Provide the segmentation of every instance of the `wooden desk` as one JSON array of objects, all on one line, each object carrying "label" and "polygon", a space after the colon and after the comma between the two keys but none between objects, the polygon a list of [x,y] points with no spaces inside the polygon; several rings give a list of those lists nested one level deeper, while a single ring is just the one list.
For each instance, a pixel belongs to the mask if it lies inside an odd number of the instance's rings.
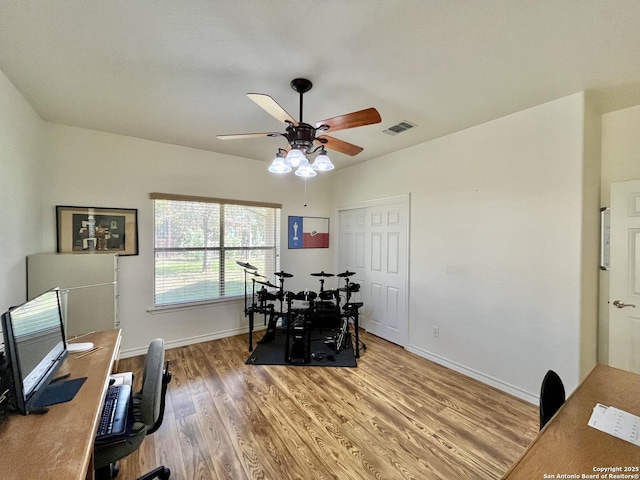
[{"label": "wooden desk", "polygon": [[[519,479],[530,480],[557,478],[559,474],[578,474],[580,478],[590,478],[582,475],[601,475],[593,478],[603,478],[603,473],[593,469],[599,468],[618,467],[622,469],[618,474],[640,475],[640,447],[588,426],[588,422],[596,403],[612,406],[636,415],[640,415],[640,375],[602,365],[598,365],[568,399],[558,412],[538,435],[523,454],[505,475],[502,479],[509,480]],[[624,467],[632,467],[631,471],[624,472]]]},{"label": "wooden desk", "polygon": [[40,415],[34,414],[25,416],[15,413],[0,425],[0,477],[4,480],[26,480],[42,478],[60,480],[82,480],[93,477],[92,454],[98,420],[112,367],[119,353],[121,335],[119,330],[111,330],[84,336],[79,341],[92,343],[105,348],[77,359],[79,353],[70,353],[62,366],[56,375],[70,374],[70,378],[88,377],[74,398],[69,402],[51,406],[47,413]]}]

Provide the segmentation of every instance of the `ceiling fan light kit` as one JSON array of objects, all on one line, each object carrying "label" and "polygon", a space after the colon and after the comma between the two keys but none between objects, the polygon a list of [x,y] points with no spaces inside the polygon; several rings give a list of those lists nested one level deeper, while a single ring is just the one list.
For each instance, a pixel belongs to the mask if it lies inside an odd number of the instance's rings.
[{"label": "ceiling fan light kit", "polygon": [[314,170],[307,160],[306,163],[301,164],[295,172],[295,175],[305,178],[309,178],[313,177],[317,175],[316,171]]},{"label": "ceiling fan light kit", "polygon": [[283,149],[279,149],[279,150],[271,165],[269,166],[268,170],[273,173],[287,173],[292,171],[292,167],[285,162],[285,153],[286,153]]},{"label": "ceiling fan light kit", "polygon": [[318,171],[329,171],[334,169],[334,166],[327,155],[323,146],[311,167]]},{"label": "ceiling fan light kit", "polygon": [[308,161],[306,156],[299,148],[294,148],[290,150],[285,158],[285,163],[292,167],[299,167],[303,162]]},{"label": "ceiling fan light kit", "polygon": [[[316,136],[317,132],[334,131],[378,123],[382,120],[375,107],[335,117],[318,122],[313,126],[303,122],[303,95],[312,88],[312,83],[308,79],[296,78],[290,84],[292,89],[299,94],[300,113],[298,122],[269,96],[264,94],[250,93],[246,95],[275,118],[287,124],[285,133],[274,132],[224,135],[218,135],[217,138],[225,140],[242,138],[273,137],[284,136],[288,143],[289,151],[280,148],[268,169],[272,173],[282,174],[291,172],[295,168],[295,175],[305,178],[309,178],[317,175],[317,171],[332,171],[334,167],[324,147],[352,156],[362,152],[363,148],[326,135]],[[318,152],[313,164],[309,162],[308,156]],[[319,144],[314,149],[314,141]]]}]

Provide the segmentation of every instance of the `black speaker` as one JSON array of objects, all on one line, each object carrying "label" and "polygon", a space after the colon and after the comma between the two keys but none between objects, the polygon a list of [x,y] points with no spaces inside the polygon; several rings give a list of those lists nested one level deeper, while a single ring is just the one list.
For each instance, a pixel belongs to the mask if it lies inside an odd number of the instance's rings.
[{"label": "black speaker", "polygon": [[303,321],[292,325],[292,336],[291,359],[291,363],[297,364],[306,363],[310,363],[310,348],[307,327]]}]

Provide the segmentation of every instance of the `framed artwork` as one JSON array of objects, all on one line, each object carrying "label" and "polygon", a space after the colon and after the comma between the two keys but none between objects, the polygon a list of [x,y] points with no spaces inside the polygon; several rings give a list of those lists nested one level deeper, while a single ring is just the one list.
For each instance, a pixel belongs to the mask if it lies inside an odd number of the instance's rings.
[{"label": "framed artwork", "polygon": [[131,255],[138,255],[138,242],[137,209],[65,206],[56,206],[57,242],[57,252],[62,253],[76,253],[80,254],[93,253],[117,253],[122,256]]},{"label": "framed artwork", "polygon": [[329,218],[321,217],[288,216],[288,249],[318,248],[329,248]]}]

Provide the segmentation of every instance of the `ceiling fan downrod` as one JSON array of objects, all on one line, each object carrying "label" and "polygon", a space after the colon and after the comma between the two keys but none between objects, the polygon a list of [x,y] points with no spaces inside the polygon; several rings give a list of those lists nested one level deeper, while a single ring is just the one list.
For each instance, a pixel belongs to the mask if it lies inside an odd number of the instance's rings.
[{"label": "ceiling fan downrod", "polygon": [[303,123],[303,95],[311,89],[313,85],[311,81],[307,79],[303,78],[296,78],[291,81],[290,85],[293,90],[299,93],[299,123]]}]

